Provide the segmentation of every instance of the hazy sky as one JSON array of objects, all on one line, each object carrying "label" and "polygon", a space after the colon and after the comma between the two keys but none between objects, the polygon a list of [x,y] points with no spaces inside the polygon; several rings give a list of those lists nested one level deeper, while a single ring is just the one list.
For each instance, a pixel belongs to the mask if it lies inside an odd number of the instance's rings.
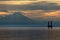
[{"label": "hazy sky", "polygon": [[23,12],[25,14],[22,14],[30,18],[39,20],[44,19],[42,20],[47,19],[49,20],[48,17],[50,16],[54,17],[51,19],[56,20],[56,19],[60,20],[59,16],[60,18],[60,0],[0,0],[0,15],[4,14],[8,14],[16,11]]},{"label": "hazy sky", "polygon": [[60,1],[60,0],[0,0],[1,1]]}]

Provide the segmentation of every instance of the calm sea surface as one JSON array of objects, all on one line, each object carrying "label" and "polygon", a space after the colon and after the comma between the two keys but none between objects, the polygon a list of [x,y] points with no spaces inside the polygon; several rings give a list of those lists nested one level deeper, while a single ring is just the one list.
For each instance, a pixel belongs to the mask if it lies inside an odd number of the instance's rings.
[{"label": "calm sea surface", "polygon": [[47,28],[48,27],[43,28],[45,27],[41,28],[43,27],[34,27],[36,28],[32,27],[0,27],[0,40],[60,40],[60,27],[54,27],[52,30]]}]

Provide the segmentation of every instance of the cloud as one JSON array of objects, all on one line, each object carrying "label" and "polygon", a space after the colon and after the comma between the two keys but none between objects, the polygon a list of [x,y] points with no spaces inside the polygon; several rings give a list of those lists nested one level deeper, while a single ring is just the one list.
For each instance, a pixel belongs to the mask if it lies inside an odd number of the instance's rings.
[{"label": "cloud", "polygon": [[0,4],[11,5],[25,5],[30,4],[35,2],[37,1],[0,1]]},{"label": "cloud", "polygon": [[0,12],[9,12],[6,10],[0,10]]},{"label": "cloud", "polygon": [[[37,20],[40,21],[44,21],[42,20],[46,21],[51,20],[57,21],[60,21],[60,17],[59,19],[60,15],[60,10],[54,11],[49,11],[37,10],[31,11],[33,10],[29,11],[24,11],[25,14],[24,15],[31,19]],[[50,17],[51,17],[51,18],[50,19]]]},{"label": "cloud", "polygon": [[0,0],[1,1],[38,1],[36,0]]},{"label": "cloud", "polygon": [[51,10],[60,10],[60,5],[59,5],[56,3],[43,2],[38,2],[34,3],[25,5],[8,5],[0,4],[0,9],[4,9],[11,10],[48,10],[46,11]]},{"label": "cloud", "polygon": [[[51,3],[44,1],[42,2],[38,2],[27,5],[1,5],[0,3],[0,10],[2,11],[6,11],[7,9],[7,11],[11,10],[15,11],[13,10],[18,11],[23,11],[24,9],[25,13],[25,17],[26,16],[33,19],[33,18],[37,19],[36,18],[39,20],[41,20],[42,18],[42,20],[46,19],[46,15],[45,14],[47,13],[52,14],[50,13],[58,14],[59,17],[60,14],[57,13],[60,13],[60,12],[58,12],[60,9],[60,5],[59,5],[56,3]],[[25,11],[25,10],[29,10],[30,11]],[[56,16],[58,19],[60,18]],[[37,10],[38,10],[38,11],[37,12]],[[40,11],[39,12],[39,10],[40,10]],[[44,19],[44,17],[45,17],[45,18]]]},{"label": "cloud", "polygon": [[60,10],[60,5],[56,4],[58,3],[53,3],[41,2],[36,2],[38,3],[33,3],[29,5],[26,5],[25,8],[31,10]]}]

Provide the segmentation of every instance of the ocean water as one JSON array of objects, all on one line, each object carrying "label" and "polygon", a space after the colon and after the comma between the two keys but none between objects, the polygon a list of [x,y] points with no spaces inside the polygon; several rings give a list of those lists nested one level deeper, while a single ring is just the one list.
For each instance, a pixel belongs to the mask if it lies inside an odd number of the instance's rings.
[{"label": "ocean water", "polygon": [[49,29],[46,27],[0,27],[0,40],[60,40],[60,27],[54,27],[53,29]]}]

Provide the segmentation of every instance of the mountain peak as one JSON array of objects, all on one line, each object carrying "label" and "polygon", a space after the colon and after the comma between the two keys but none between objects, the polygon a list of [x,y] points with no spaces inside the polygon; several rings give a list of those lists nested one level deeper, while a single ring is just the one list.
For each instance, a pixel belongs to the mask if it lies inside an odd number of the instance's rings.
[{"label": "mountain peak", "polygon": [[21,24],[28,23],[32,23],[33,21],[27,17],[21,14],[23,13],[20,12],[15,12],[11,15],[8,15],[4,17],[1,17],[0,22],[3,23],[7,23],[5,24],[10,23],[17,23],[15,24],[21,23],[19,24],[23,23]]},{"label": "mountain peak", "polygon": [[14,12],[13,15],[22,15],[22,12]]}]

